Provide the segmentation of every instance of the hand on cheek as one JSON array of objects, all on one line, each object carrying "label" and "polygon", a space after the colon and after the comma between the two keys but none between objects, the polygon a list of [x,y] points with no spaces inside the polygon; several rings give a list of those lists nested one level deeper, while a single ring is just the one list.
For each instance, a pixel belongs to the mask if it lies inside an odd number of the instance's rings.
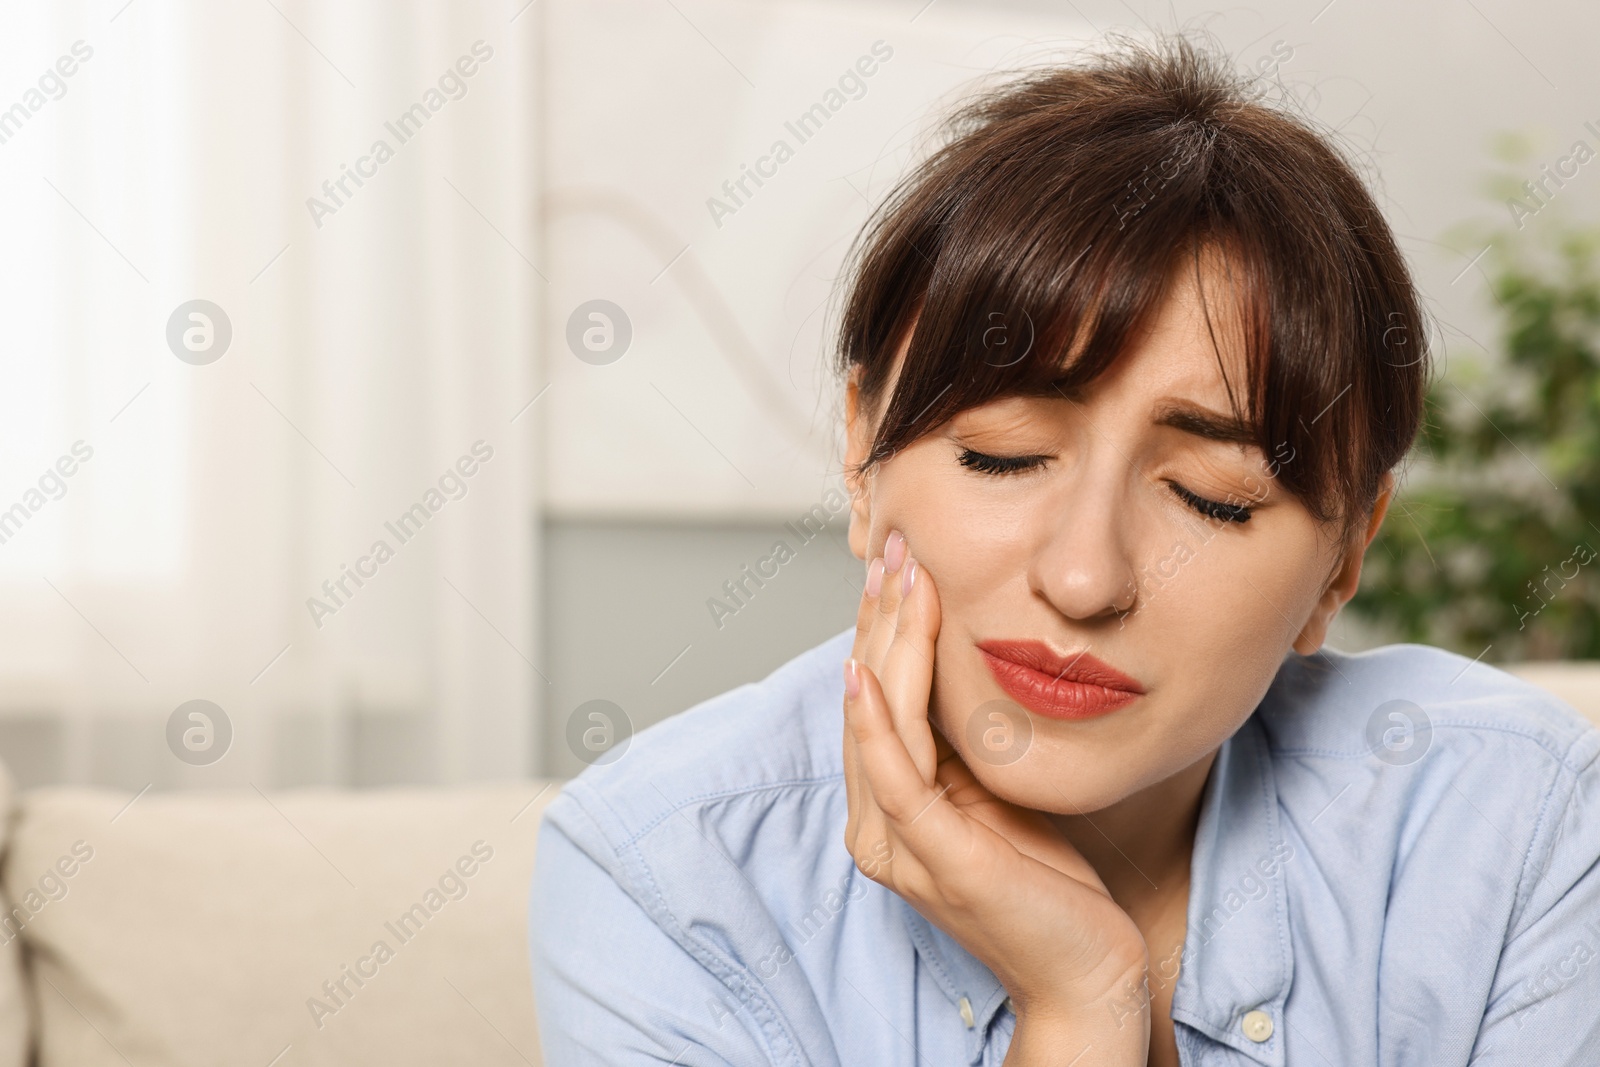
[{"label": "hand on cheek", "polygon": [[869,564],[851,659],[845,662],[844,774],[848,799],[846,844],[863,874],[897,893],[991,968],[1012,995],[1027,1048],[1051,1046],[1059,1032],[1094,1033],[1113,1063],[1143,1063],[1149,1016],[1133,1010],[1134,1025],[1103,1033],[1107,997],[1142,979],[1146,948],[1135,924],[1110,898],[1092,869],[1040,814],[1004,804],[987,791],[953,752],[938,749],[928,715],[941,606],[934,585],[898,533],[890,533],[881,556]]}]

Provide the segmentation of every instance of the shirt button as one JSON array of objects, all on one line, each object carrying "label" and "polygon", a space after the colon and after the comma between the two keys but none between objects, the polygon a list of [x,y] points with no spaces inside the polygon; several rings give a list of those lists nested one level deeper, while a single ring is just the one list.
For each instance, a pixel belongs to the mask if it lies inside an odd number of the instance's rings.
[{"label": "shirt button", "polygon": [[1272,1018],[1267,1012],[1257,1009],[1244,1014],[1241,1025],[1244,1035],[1250,1040],[1257,1043],[1265,1042],[1271,1037],[1274,1031],[1274,1024]]},{"label": "shirt button", "polygon": [[967,1028],[972,1029],[976,1023],[970,1001],[965,995],[958,1000],[960,1016]]}]

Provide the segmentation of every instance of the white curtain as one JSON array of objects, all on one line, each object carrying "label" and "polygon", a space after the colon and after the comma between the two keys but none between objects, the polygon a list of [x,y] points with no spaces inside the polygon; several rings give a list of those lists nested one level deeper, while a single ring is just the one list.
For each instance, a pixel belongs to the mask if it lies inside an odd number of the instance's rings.
[{"label": "white curtain", "polygon": [[[21,775],[126,785],[461,780],[522,775],[537,764],[534,724],[544,680],[535,623],[536,453],[546,401],[534,344],[544,292],[536,183],[538,14],[519,3],[340,3],[276,0],[220,5],[191,0],[114,0],[82,5],[7,5],[0,18],[0,302],[0,723],[58,726],[57,769],[13,768]],[[234,734],[226,757],[194,767],[169,752],[166,722],[179,705],[200,698],[223,708]]]}]

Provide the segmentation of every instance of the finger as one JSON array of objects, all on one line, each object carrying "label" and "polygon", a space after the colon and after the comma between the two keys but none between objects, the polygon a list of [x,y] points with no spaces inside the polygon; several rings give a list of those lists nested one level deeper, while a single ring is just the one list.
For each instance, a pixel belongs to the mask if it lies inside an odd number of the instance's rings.
[{"label": "finger", "polygon": [[869,784],[865,780],[860,764],[857,738],[849,723],[849,704],[852,694],[859,686],[858,661],[851,657],[843,663],[845,679],[845,720],[842,738],[843,773],[847,796],[847,820],[843,842],[854,857],[862,855],[863,848],[870,849],[887,834],[884,828],[885,818],[873,798]]},{"label": "finger", "polygon": [[[868,565],[862,594],[859,600],[855,636],[850,657],[843,664],[847,693],[852,683],[852,664],[864,662],[868,654],[869,640],[875,630],[881,629],[882,620],[877,607],[878,594],[881,588],[884,562],[881,557],[874,557]],[[846,835],[847,847],[856,839],[860,786],[858,764],[855,753],[855,741],[847,727],[842,733],[843,766],[847,795],[848,813]]]},{"label": "finger", "polygon": [[[895,856],[905,856],[907,852],[886,815],[878,805],[860,760],[859,743],[870,734],[863,732],[859,712],[851,712],[859,698],[861,679],[870,672],[853,659],[845,661],[845,706],[844,751],[848,808],[845,844],[858,868],[864,876],[903,895],[922,892],[933,884],[932,878],[919,862],[903,860],[894,865]],[[885,740],[899,743],[890,722]],[[872,732],[883,732],[881,725]]]},{"label": "finger", "polygon": [[859,766],[855,753],[855,743],[848,728],[843,731],[842,755],[843,776],[847,799],[847,819],[844,835],[844,841],[847,848],[853,848],[860,816],[859,812],[862,801],[858,784]]},{"label": "finger", "polygon": [[886,695],[891,717],[925,781],[932,782],[937,762],[937,748],[928,716],[936,658],[935,652],[940,620],[939,602],[933,583],[917,559],[910,557],[893,579],[900,598],[893,636],[881,666],[875,669]]},{"label": "finger", "polygon": [[[917,566],[911,558],[906,538],[897,529],[891,531],[883,546],[884,554],[875,561],[875,569],[869,569],[869,582],[865,588],[863,609],[858,616],[859,654],[856,658],[884,680],[884,665],[896,641],[902,604],[905,600],[905,576],[916,572]],[[892,713],[901,711],[897,690],[888,688]],[[915,711],[906,713],[922,717],[927,702],[916,703]],[[927,655],[928,664],[932,661],[931,648]]]},{"label": "finger", "polygon": [[863,590],[858,605],[855,636],[851,656],[862,663],[867,661],[869,650],[869,639],[880,620],[878,609],[878,595],[882,584],[884,562],[881,557],[873,557],[866,568]]},{"label": "finger", "polygon": [[846,726],[855,741],[862,795],[870,793],[874,807],[882,812],[889,830],[919,854],[927,849],[959,856],[968,852],[975,827],[944,798],[945,787],[932,785],[920,772],[894,724],[882,688],[875,674],[865,664],[856,664],[860,684],[855,697],[846,699]]},{"label": "finger", "polygon": [[879,669],[894,637],[894,623],[901,599],[900,576],[909,556],[905,537],[899,530],[891,530],[883,546],[882,565],[882,579],[878,593],[874,598],[876,614],[861,660],[875,671]]},{"label": "finger", "polygon": [[848,722],[848,706],[852,690],[858,686],[856,670],[857,661],[853,656],[844,660],[845,690],[844,707],[845,721],[842,733],[842,757],[843,775],[847,797],[847,821],[844,840],[847,848],[854,852],[863,804],[869,802],[864,797],[865,786],[862,782],[855,735]]}]

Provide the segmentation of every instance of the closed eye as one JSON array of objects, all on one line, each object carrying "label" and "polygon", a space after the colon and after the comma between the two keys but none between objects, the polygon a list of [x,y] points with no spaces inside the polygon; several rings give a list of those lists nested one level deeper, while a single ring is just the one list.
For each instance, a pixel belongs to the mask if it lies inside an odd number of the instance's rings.
[{"label": "closed eye", "polygon": [[[1044,455],[999,456],[963,448],[957,460],[962,466],[979,473],[994,476],[1012,475],[1040,467],[1051,458]],[[1204,517],[1219,521],[1234,523],[1246,523],[1254,510],[1253,506],[1213,500],[1195,493],[1179,483],[1169,480],[1169,485],[1185,504]]]},{"label": "closed eye", "polygon": [[1040,466],[1050,458],[1042,455],[998,456],[978,452],[971,449],[962,449],[957,461],[964,467],[983,474],[998,475],[1014,474]]},{"label": "closed eye", "polygon": [[1205,517],[1220,521],[1240,523],[1247,522],[1254,509],[1252,506],[1217,501],[1198,495],[1176,482],[1167,482],[1176,494],[1190,507]]}]

